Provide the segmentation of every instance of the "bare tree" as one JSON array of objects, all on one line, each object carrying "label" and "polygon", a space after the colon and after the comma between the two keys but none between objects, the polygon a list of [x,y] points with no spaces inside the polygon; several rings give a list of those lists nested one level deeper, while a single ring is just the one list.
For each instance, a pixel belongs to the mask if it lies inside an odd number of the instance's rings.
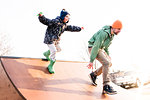
[{"label": "bare tree", "polygon": [[0,33],[0,56],[5,56],[10,54],[11,52],[12,46],[11,48],[10,41],[10,40],[8,35],[3,33]]}]

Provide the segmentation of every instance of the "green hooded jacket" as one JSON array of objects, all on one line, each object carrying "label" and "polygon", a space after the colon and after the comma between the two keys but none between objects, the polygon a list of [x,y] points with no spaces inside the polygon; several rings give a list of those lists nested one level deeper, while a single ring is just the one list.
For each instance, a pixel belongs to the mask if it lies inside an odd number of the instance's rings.
[{"label": "green hooded jacket", "polygon": [[97,56],[99,49],[104,49],[107,54],[109,55],[108,47],[110,46],[112,39],[113,41],[114,35],[111,34],[111,26],[104,26],[102,29],[95,33],[92,37],[88,42],[89,43],[88,47],[92,47],[90,59],[90,62],[93,62]]}]

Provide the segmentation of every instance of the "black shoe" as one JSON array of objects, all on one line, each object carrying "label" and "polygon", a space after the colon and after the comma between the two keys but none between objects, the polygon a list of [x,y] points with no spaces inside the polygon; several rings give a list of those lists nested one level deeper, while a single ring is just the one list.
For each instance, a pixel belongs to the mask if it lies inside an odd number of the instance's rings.
[{"label": "black shoe", "polygon": [[117,91],[114,90],[112,86],[108,85],[104,85],[106,86],[103,86],[103,94],[111,94],[109,95],[117,94]]},{"label": "black shoe", "polygon": [[96,86],[98,84],[94,81],[96,81],[97,76],[96,74],[95,76],[93,71],[92,73],[90,73],[89,77],[91,78],[92,82],[93,85]]}]

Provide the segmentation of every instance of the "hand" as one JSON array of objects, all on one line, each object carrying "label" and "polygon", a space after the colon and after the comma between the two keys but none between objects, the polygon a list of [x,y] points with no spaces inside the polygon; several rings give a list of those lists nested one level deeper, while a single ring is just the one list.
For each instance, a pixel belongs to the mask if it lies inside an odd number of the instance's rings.
[{"label": "hand", "polygon": [[111,59],[111,57],[109,56],[110,61]]},{"label": "hand", "polygon": [[81,30],[85,29],[83,28],[85,27],[81,27]]},{"label": "hand", "polygon": [[93,63],[90,62],[87,66],[90,70],[92,68],[93,70]]},{"label": "hand", "polygon": [[42,12],[41,12],[36,16],[40,16],[41,17],[42,16]]}]

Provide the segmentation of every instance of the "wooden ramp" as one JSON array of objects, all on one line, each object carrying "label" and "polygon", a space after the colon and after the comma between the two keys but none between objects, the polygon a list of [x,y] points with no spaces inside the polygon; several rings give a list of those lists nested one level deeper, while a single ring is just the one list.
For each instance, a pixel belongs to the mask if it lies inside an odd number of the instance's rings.
[{"label": "wooden ramp", "polygon": [[[24,58],[13,58],[1,57],[1,62],[2,66],[0,66],[6,73],[4,74],[8,74],[8,77],[1,76],[1,79],[0,88],[5,88],[6,91],[0,89],[1,96],[3,94],[4,98],[5,97],[8,99],[4,99],[0,96],[0,100],[26,100],[24,99],[31,100],[140,100],[135,94],[121,88],[113,84],[115,90],[117,90],[118,94],[114,95],[102,95],[102,86],[101,75],[100,78],[99,76],[97,81],[98,85],[97,87],[92,86],[89,78],[88,75],[91,71],[86,67],[87,63],[73,62],[69,62],[57,61],[54,66],[55,68],[55,74],[51,74],[47,71],[47,67],[49,63],[48,61],[43,61],[42,59]],[[7,80],[9,80],[13,85],[12,84],[13,89],[11,89],[6,86],[4,87],[4,84],[2,85],[3,82],[2,79]],[[9,91],[10,90],[14,90],[15,95],[13,97],[12,93],[6,92]],[[9,97],[11,94],[11,99],[6,97]],[[17,95],[19,99],[16,99]]]}]

